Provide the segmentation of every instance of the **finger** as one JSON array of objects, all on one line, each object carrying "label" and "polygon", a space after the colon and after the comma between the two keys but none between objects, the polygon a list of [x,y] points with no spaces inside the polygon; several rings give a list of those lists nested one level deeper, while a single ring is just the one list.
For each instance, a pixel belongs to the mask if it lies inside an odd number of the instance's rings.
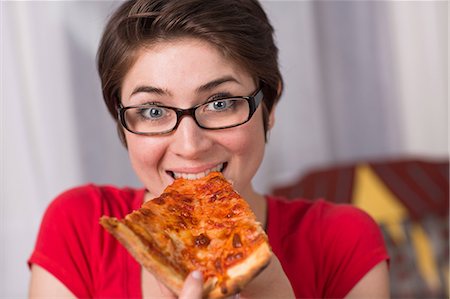
[{"label": "finger", "polygon": [[236,293],[238,294],[235,294],[231,296],[226,298],[227,299],[240,299],[241,297],[240,298],[240,293]]},{"label": "finger", "polygon": [[203,277],[201,272],[199,271],[194,271],[190,273],[190,274],[186,279],[183,286],[182,290],[180,294],[179,299],[201,299],[202,297],[203,285]]}]

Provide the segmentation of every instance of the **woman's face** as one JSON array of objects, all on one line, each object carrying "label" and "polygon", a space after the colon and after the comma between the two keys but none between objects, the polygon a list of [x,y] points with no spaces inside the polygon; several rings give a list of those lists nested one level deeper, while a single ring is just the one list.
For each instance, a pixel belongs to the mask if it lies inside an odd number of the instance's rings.
[{"label": "woman's face", "polygon": [[[199,127],[191,117],[183,117],[177,129],[169,134],[156,136],[136,135],[125,130],[125,136],[132,165],[138,176],[153,197],[160,195],[166,186],[173,182],[175,176],[201,177],[213,170],[221,170],[226,178],[233,182],[235,189],[245,197],[254,195],[251,181],[257,170],[263,157],[265,144],[261,104],[250,121],[238,127],[218,130],[206,130]],[[186,109],[205,102],[216,95],[227,94],[234,96],[249,96],[258,88],[251,76],[237,65],[223,56],[218,50],[207,42],[191,38],[181,38],[170,41],[161,42],[141,50],[135,63],[125,76],[122,87],[121,96],[123,106],[137,105],[150,102],[156,102],[162,105]]]}]

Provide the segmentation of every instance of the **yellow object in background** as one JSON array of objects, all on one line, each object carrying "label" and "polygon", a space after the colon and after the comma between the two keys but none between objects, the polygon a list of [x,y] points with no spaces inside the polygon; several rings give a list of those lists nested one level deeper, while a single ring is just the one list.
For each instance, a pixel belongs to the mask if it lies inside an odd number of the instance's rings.
[{"label": "yellow object in background", "polygon": [[390,237],[398,244],[405,241],[405,237],[403,228],[401,224],[404,220],[408,218],[408,212],[403,205],[385,185],[368,164],[363,164],[356,167],[355,171],[354,192],[352,203],[356,206],[367,212],[377,223],[381,223],[385,225],[389,232]]},{"label": "yellow object in background", "polygon": [[397,245],[408,241],[405,234],[409,235],[415,252],[416,264],[420,273],[430,290],[438,290],[441,284],[439,278],[437,266],[433,253],[433,249],[424,229],[418,224],[414,223],[409,232],[405,232],[405,227],[403,224],[409,217],[408,211],[399,200],[389,189],[371,168],[368,164],[363,164],[356,167],[355,171],[354,192],[353,203],[373,217],[376,222],[383,225],[386,229],[390,237]]},{"label": "yellow object in background", "polygon": [[419,269],[423,277],[426,281],[428,286],[431,290],[438,290],[440,287],[440,283],[438,275],[438,271],[431,246],[431,245],[425,231],[420,224],[413,224],[412,228],[411,237],[413,245],[416,251],[417,257],[417,261]]}]

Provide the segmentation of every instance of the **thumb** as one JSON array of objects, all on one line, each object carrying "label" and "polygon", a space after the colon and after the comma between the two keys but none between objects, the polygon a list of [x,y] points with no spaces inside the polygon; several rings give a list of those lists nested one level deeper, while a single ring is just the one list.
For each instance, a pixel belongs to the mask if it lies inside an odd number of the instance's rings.
[{"label": "thumb", "polygon": [[199,271],[194,271],[189,274],[184,283],[183,287],[179,296],[179,299],[200,299],[202,298],[203,286],[203,276],[201,272]]}]

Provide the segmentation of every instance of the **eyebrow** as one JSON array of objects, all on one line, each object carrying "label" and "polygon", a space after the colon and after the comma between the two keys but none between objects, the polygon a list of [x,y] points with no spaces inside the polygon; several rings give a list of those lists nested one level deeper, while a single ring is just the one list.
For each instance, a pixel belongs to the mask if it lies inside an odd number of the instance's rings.
[{"label": "eyebrow", "polygon": [[160,95],[170,95],[170,93],[169,91],[164,89],[151,86],[137,86],[133,91],[130,96],[134,95],[135,94],[143,92],[144,93],[154,93]]},{"label": "eyebrow", "polygon": [[[241,83],[233,77],[231,76],[225,76],[220,78],[219,78],[202,85],[195,90],[198,92],[202,92],[210,90],[224,83],[229,82],[235,82],[239,84]],[[144,86],[139,86],[134,89],[130,96],[131,96],[138,93],[152,93],[160,95],[171,95],[170,91],[160,88],[152,86],[142,85]]]},{"label": "eyebrow", "polygon": [[198,87],[196,91],[199,92],[207,91],[212,89],[224,83],[229,82],[234,82],[240,84],[240,82],[233,77],[231,76],[226,76],[216,79]]}]

